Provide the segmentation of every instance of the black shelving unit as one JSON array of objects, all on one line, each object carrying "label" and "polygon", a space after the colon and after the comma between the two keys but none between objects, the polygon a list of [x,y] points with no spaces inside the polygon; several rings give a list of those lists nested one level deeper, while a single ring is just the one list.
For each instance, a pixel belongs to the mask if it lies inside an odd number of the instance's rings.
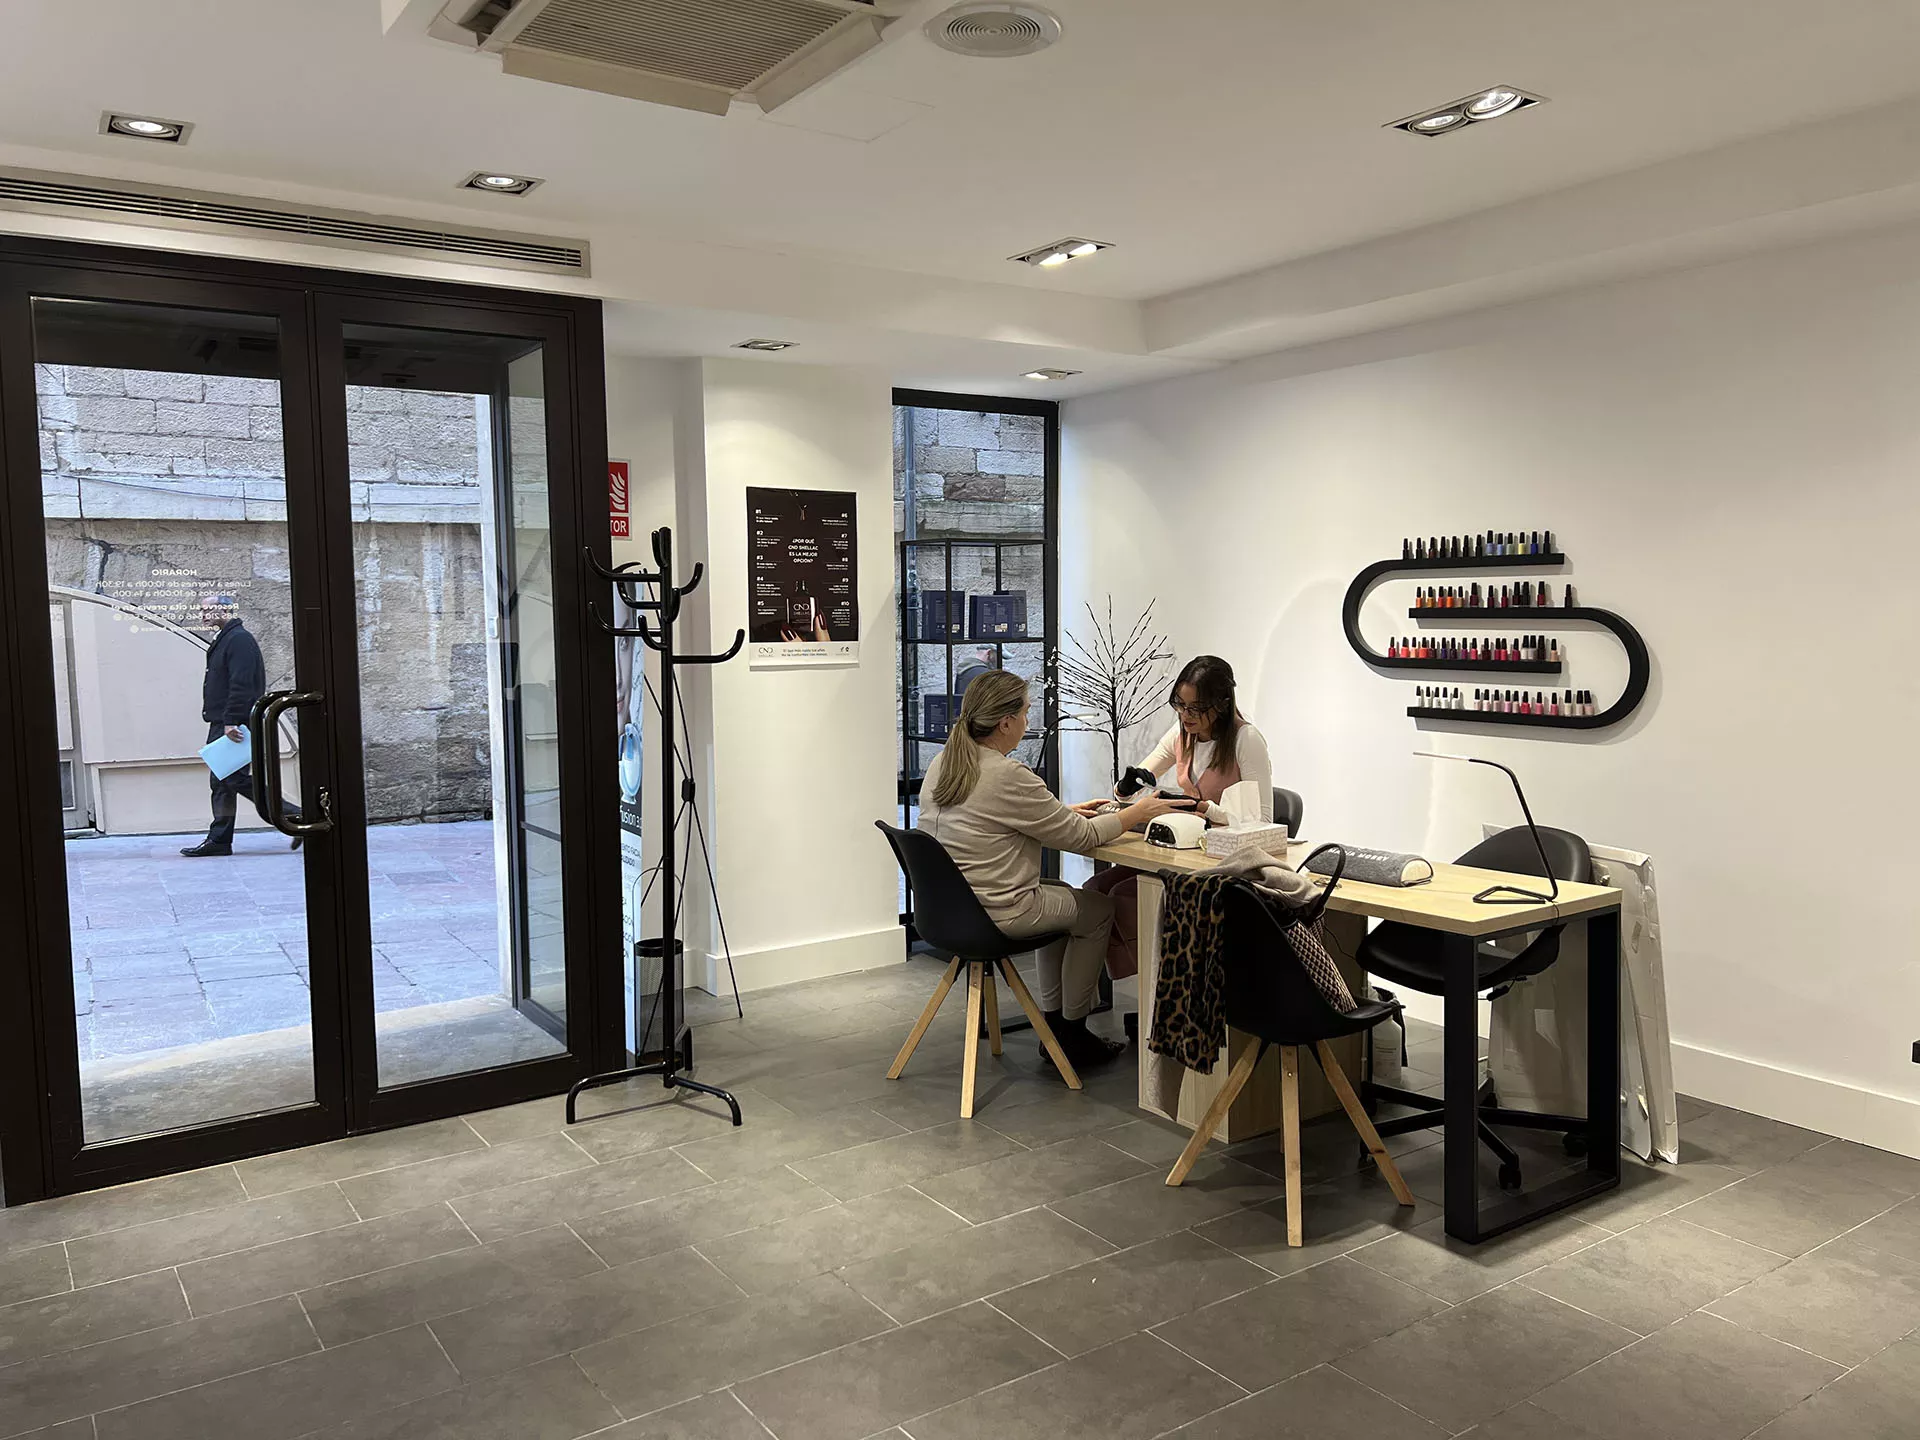
[{"label": "black shelving unit", "polygon": [[[1643,639],[1631,624],[1613,612],[1590,606],[1433,607],[1410,607],[1408,617],[1418,622],[1492,622],[1536,632],[1572,624],[1597,626],[1610,632],[1621,644],[1629,662],[1629,677],[1620,698],[1605,709],[1591,716],[1522,715],[1414,706],[1406,709],[1410,718],[1476,725],[1517,726],[1550,729],[1600,729],[1622,722],[1640,705],[1650,680],[1650,658]],[[1562,568],[1569,563],[1565,553],[1408,559],[1401,558],[1377,562],[1363,569],[1348,587],[1343,605],[1343,627],[1350,646],[1363,661],[1380,672],[1411,671],[1557,675],[1564,664],[1550,661],[1448,661],[1440,658],[1408,659],[1383,655],[1371,648],[1360,632],[1359,617],[1365,598],[1374,586],[1388,576]]]}]

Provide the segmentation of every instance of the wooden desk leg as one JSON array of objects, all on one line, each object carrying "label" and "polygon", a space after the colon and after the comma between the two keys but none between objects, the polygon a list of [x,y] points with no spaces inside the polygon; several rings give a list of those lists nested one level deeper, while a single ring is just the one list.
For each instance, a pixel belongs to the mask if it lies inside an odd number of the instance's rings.
[{"label": "wooden desk leg", "polygon": [[966,1037],[963,1060],[962,1094],[960,1112],[961,1118],[971,1118],[974,1112],[980,1027],[982,1022],[983,979],[984,965],[980,962],[971,962],[968,966],[968,994],[966,1018]]},{"label": "wooden desk leg", "polygon": [[1003,1049],[995,983],[991,966],[983,969],[982,981],[983,989],[983,1007],[992,1054],[997,1057],[1002,1055]]}]

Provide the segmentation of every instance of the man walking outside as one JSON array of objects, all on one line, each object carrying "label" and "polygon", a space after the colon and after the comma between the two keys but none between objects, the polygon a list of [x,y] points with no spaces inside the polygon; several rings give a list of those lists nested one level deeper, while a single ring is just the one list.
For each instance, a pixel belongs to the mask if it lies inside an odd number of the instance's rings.
[{"label": "man walking outside", "polygon": [[[241,727],[248,722],[253,705],[266,691],[264,662],[258,642],[240,621],[237,598],[229,593],[206,596],[201,603],[202,627],[216,632],[206,654],[206,668],[203,683],[203,718],[208,724],[208,742],[223,735],[237,741],[243,738]],[[243,767],[223,779],[210,775],[212,820],[205,840],[180,852],[187,857],[230,856],[240,795],[254,796],[251,767]],[[288,806],[290,817],[299,812]]]}]

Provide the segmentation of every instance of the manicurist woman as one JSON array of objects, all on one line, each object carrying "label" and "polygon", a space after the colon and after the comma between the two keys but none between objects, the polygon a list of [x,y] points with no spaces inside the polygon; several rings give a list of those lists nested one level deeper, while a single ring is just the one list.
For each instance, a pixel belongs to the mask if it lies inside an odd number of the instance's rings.
[{"label": "manicurist woman", "polygon": [[1125,1048],[1090,1032],[1084,1019],[1094,1006],[1115,913],[1107,894],[1041,879],[1042,849],[1087,853],[1180,804],[1151,795],[1112,815],[1092,814],[1104,801],[1068,807],[1055,798],[1033,771],[1009,758],[1027,732],[1030,699],[1027,681],[1010,671],[993,670],[977,677],[967,689],[947,741],[924,777],[919,828],[942,843],[998,928],[1013,938],[1063,933],[1068,937],[1039,951],[1039,999],[1050,1028],[1075,1069],[1108,1061]]},{"label": "manicurist woman", "polygon": [[[1219,804],[1227,788],[1242,781],[1252,782],[1257,792],[1256,817],[1271,821],[1273,774],[1266,738],[1238,709],[1234,674],[1228,661],[1204,654],[1191,660],[1179,673],[1168,699],[1176,719],[1154,750],[1137,765],[1158,779],[1172,770],[1181,793],[1196,800],[1196,810],[1215,825],[1227,824],[1229,817]],[[1084,889],[1112,897],[1116,910],[1107,953],[1108,971],[1117,980],[1137,974],[1137,874],[1131,869],[1116,867],[1091,877]]]}]

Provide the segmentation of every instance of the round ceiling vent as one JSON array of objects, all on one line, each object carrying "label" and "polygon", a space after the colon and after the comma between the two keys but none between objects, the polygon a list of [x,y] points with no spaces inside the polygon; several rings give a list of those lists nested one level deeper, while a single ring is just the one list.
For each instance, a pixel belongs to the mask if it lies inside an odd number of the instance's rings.
[{"label": "round ceiling vent", "polygon": [[926,32],[936,45],[955,53],[980,58],[1011,58],[1031,54],[1051,46],[1061,35],[1059,18],[1039,6],[994,0],[972,0],[949,8],[926,23]]}]

